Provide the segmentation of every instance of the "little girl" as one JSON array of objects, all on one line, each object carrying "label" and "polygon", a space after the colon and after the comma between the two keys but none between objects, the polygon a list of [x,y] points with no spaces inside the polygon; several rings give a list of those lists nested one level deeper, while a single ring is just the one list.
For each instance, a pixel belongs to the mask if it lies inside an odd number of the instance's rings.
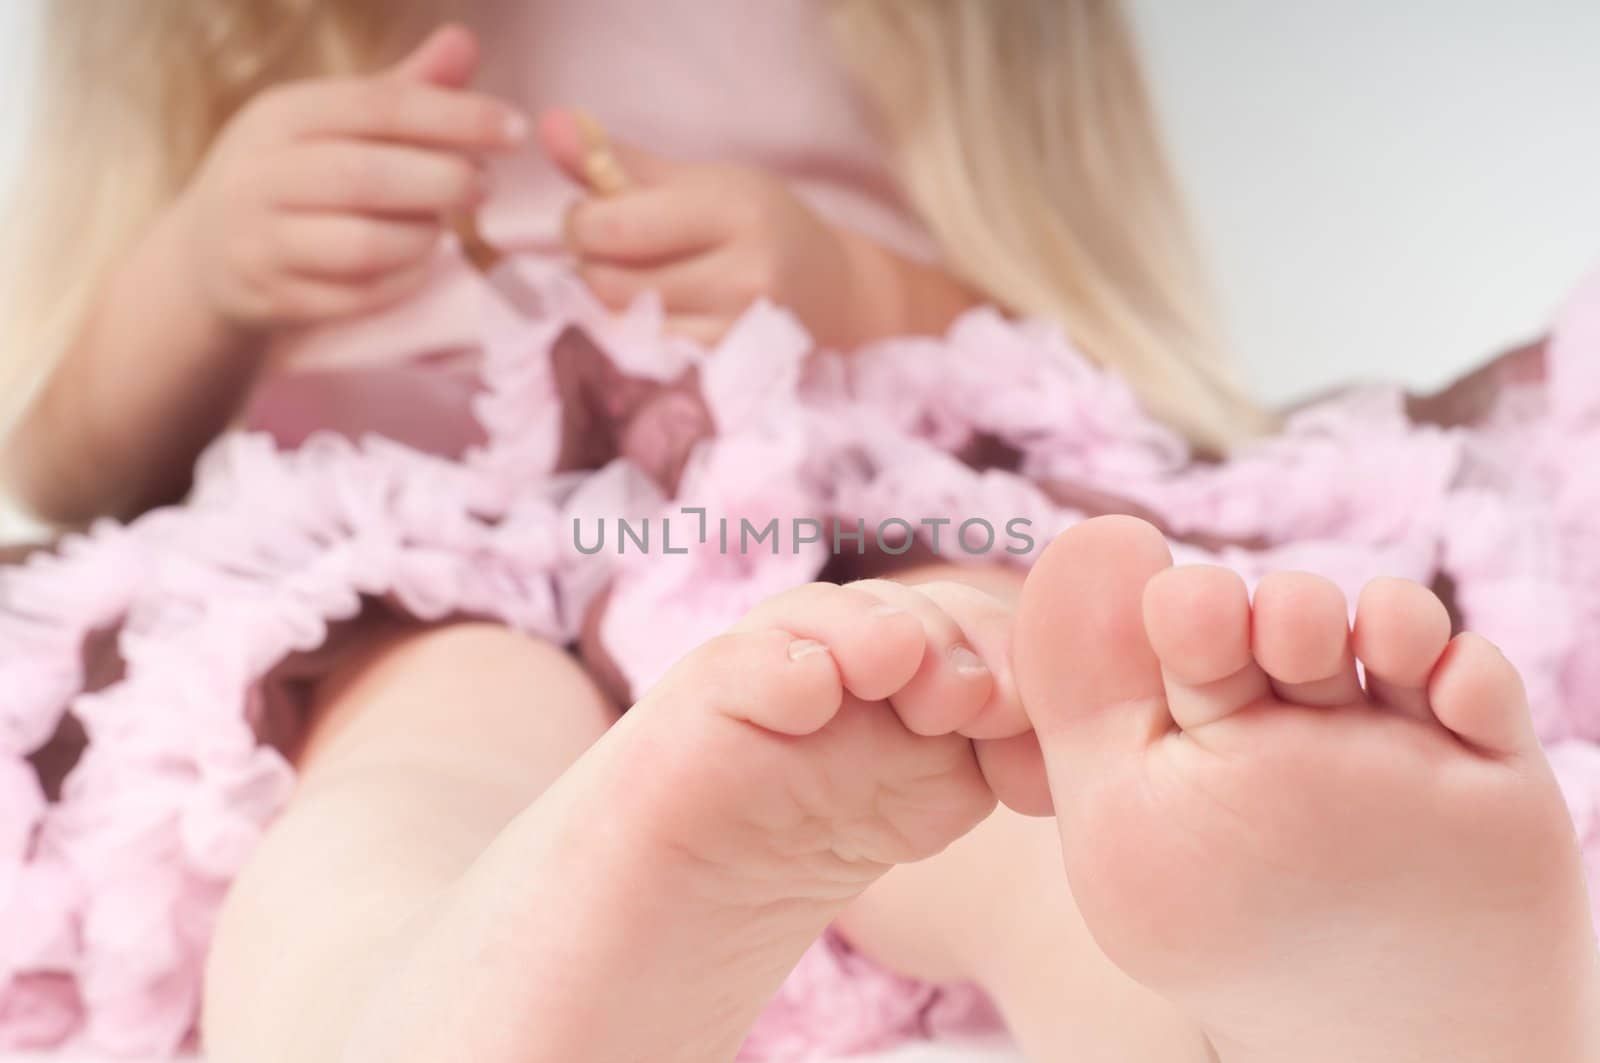
[{"label": "little girl", "polygon": [[[1066,721],[1116,697],[1074,674],[1149,683],[1148,659],[1093,626],[1046,665],[1037,646],[1077,623],[1045,606],[1067,591],[1120,617],[1154,572],[1136,529],[1117,525],[1117,547],[1065,539],[1013,621],[1018,582],[1001,551],[938,544],[938,527],[1025,520],[1038,540],[1098,511],[1139,512],[1253,578],[1279,564],[1316,565],[1348,590],[1383,572],[1458,583],[1457,609],[1518,647],[1580,817],[1595,793],[1581,641],[1529,637],[1520,603],[1585,631],[1600,614],[1592,586],[1550,587],[1544,563],[1586,572],[1580,474],[1561,453],[1597,423],[1583,393],[1529,421],[1543,381],[1510,388],[1478,434],[1411,426],[1394,395],[1371,393],[1318,408],[1236,464],[1196,464],[1268,426],[1226,381],[1120,15],[1109,3],[680,5],[638,3],[328,3],[51,7],[50,110],[27,183],[8,315],[9,483],[33,509],[63,524],[187,503],[93,531],[6,577],[1,636],[0,1043],[170,1051],[192,1028],[206,956],[205,1042],[214,1059],[697,1059],[867,1047],[922,1028],[981,1024],[974,997],[892,980],[831,938],[805,952],[831,920],[865,953],[918,978],[979,980],[1036,1058],[1241,1059],[1277,1050],[1280,1032],[1231,1021],[1252,988],[1243,974],[1207,1000],[1105,900],[1106,849],[1065,843],[1073,890],[1099,902],[1080,916],[1061,878],[1055,821],[989,813],[996,802],[1082,824],[1065,780],[1092,774]],[[1413,585],[1362,613],[1391,635],[1350,651],[1336,588],[1292,583],[1257,598],[1319,626],[1233,669],[1293,705],[1408,706],[1435,730],[1478,740],[1446,686],[1428,703],[1416,676],[1350,689],[1357,653],[1378,679],[1436,667],[1439,604]],[[1526,804],[1545,920],[1517,971],[1545,988],[1535,1025],[1551,1048],[1475,1031],[1469,1042],[1554,1059],[1583,1033],[1589,924],[1549,772],[1530,774]],[[574,550],[573,528],[621,517],[670,522],[689,556]],[[514,306],[467,263],[445,221],[470,214],[533,301]],[[1547,463],[1534,519],[1515,519],[1483,439]],[[703,521],[836,520],[816,537],[726,551]],[[612,130],[620,193],[591,188],[581,124],[559,104],[582,101]],[[1191,590],[1174,577],[1166,593],[1242,623],[1231,586]],[[1492,660],[1468,649],[1437,673],[1509,689]],[[1295,929],[1265,919],[1230,938],[1270,952]],[[898,581],[809,587],[757,604],[810,578],[895,571]],[[1439,1007],[1479,1002],[1487,987],[1439,981]],[[1190,693],[1167,689],[1171,718],[1198,734]],[[1129,383],[1158,423],[1046,321]],[[918,541],[857,542],[899,520]],[[1417,1048],[1448,1057],[1455,1048],[1430,1028]],[[1527,754],[1509,729],[1477,744]],[[1151,624],[1163,665],[1185,656]],[[1413,951],[1441,964],[1436,933]],[[616,704],[652,688],[620,722]],[[1510,694],[1489,714],[1516,721]]]}]

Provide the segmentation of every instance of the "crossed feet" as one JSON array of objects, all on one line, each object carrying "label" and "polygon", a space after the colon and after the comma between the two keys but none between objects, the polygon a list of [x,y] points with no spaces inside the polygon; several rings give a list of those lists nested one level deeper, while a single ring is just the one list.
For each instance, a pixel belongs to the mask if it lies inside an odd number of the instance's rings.
[{"label": "crossed feet", "polygon": [[1102,517],[1054,541],[1029,576],[1018,611],[959,584],[807,586],[778,597],[684,660],[503,835],[458,889],[459,904],[436,920],[441,948],[463,949],[495,976],[443,1015],[435,997],[424,1032],[371,1058],[469,1058],[497,1063],[534,1058],[729,1060],[768,996],[823,927],[888,867],[934,854],[985,818],[999,794],[1026,806],[1053,794],[1070,889],[1096,941],[1115,964],[1192,1019],[1225,1063],[1419,1060],[1596,1063],[1600,988],[1588,902],[1570,819],[1532,731],[1518,675],[1492,645],[1470,634],[1452,638],[1444,607],[1422,586],[1388,579],[1368,585],[1351,628],[1343,595],[1318,577],[1284,573],[1261,582],[1252,603],[1237,575],[1210,567],[1173,568],[1161,535],[1138,520]]}]

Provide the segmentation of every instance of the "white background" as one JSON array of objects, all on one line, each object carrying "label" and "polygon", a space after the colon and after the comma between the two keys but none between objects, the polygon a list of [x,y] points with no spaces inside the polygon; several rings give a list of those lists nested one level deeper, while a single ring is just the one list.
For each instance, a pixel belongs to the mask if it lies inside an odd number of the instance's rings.
[{"label": "white background", "polygon": [[1277,400],[1353,377],[1399,377],[1418,385],[1437,384],[1493,350],[1538,332],[1565,292],[1600,259],[1600,2],[1588,0],[1132,0],[1169,136],[1223,292],[1235,340],[1258,393]]}]

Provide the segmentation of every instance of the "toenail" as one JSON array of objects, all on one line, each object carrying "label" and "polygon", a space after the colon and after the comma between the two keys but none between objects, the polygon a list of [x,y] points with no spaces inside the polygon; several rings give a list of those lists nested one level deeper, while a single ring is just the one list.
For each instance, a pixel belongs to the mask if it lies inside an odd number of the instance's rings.
[{"label": "toenail", "polygon": [[824,644],[815,640],[807,639],[800,639],[791,642],[788,648],[788,653],[791,659],[797,661],[821,653],[825,654],[829,652]]},{"label": "toenail", "polygon": [[957,674],[968,677],[975,677],[988,674],[989,670],[987,666],[979,656],[970,648],[964,645],[956,645],[950,649],[948,656]]},{"label": "toenail", "polygon": [[891,603],[884,602],[876,605],[870,609],[869,614],[876,617],[884,617],[896,615],[906,612],[904,608]]}]

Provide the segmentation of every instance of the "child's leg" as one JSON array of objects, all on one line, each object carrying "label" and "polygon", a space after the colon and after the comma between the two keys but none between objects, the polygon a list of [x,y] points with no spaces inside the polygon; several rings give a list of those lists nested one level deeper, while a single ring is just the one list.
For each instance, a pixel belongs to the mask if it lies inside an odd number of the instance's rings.
[{"label": "child's leg", "polygon": [[1043,1063],[1069,1059],[1077,1063],[1205,1063],[1212,1058],[1201,1031],[1165,1000],[1134,982],[1107,960],[1091,938],[1064,882],[1059,834],[1054,819],[1026,817],[1002,808],[967,836],[928,860],[895,868],[853,905],[837,924],[852,944],[893,971],[933,981],[974,980],[992,996],[1025,1058]]},{"label": "child's leg", "polygon": [[[357,831],[388,829],[397,844],[364,847],[364,859],[403,857],[399,865],[417,884],[383,921],[367,915],[395,872],[344,871],[339,915],[321,913],[296,935],[294,962],[275,962],[267,936],[252,939],[275,973],[270,1009],[251,1009],[233,986],[233,1046],[311,1007],[323,1040],[277,1048],[277,1058],[326,1059],[343,1031],[337,1016],[360,1012],[341,1063],[470,1059],[480,1063],[541,1059],[699,1063],[732,1058],[761,1008],[818,933],[891,864],[925,858],[982,821],[994,804],[969,742],[956,732],[978,720],[1022,721],[1011,687],[996,680],[1012,624],[1008,608],[965,587],[905,588],[873,581],[848,587],[812,585],[781,595],[684,659],[477,855],[489,817],[471,816],[468,836],[432,865],[406,854],[415,846],[382,805],[413,776],[394,774],[383,788],[352,794],[338,838],[305,824],[298,860],[278,861],[277,882],[252,891],[258,920],[283,907],[271,892],[294,896],[298,877],[325,875],[326,850],[349,845]],[[323,885],[297,888],[309,908],[327,895]],[[547,699],[551,683],[523,682],[528,699]],[[241,978],[250,958],[236,944],[231,969]],[[354,937],[339,923],[361,915],[366,932]],[[436,798],[407,818],[426,824]],[[313,951],[297,939],[328,938]],[[436,741],[413,753],[433,759]]]},{"label": "child's leg", "polygon": [[305,754],[299,791],[233,889],[216,934],[209,966],[204,1034],[211,1057],[233,1063],[341,1060],[352,1023],[376,985],[411,944],[417,918],[431,908],[500,831],[613,722],[616,713],[563,651],[488,624],[465,624],[402,635],[324,684]]}]

